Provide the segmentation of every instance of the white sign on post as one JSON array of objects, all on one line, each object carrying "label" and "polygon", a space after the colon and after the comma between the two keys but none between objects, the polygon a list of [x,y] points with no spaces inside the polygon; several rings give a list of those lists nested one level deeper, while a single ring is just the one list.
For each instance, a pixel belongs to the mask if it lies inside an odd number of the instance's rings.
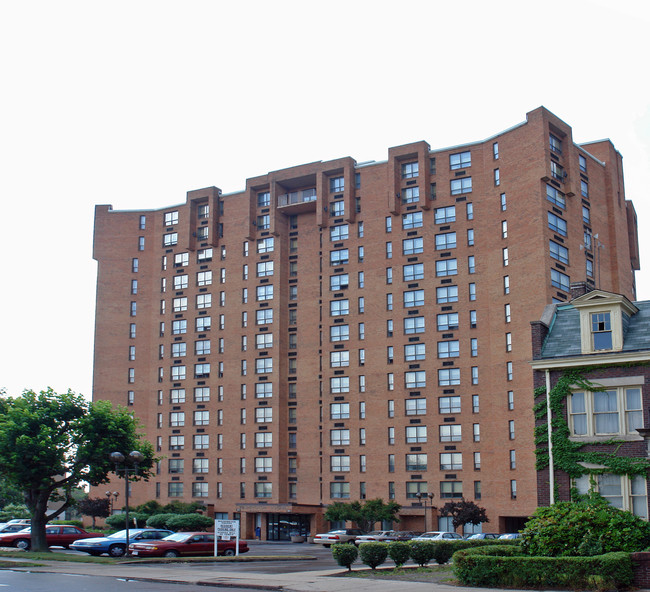
[{"label": "white sign on post", "polygon": [[239,554],[239,520],[215,520],[215,539],[214,556],[216,557],[218,553],[218,543],[219,539],[230,541],[232,537],[236,537],[235,548],[235,553],[237,557]]}]

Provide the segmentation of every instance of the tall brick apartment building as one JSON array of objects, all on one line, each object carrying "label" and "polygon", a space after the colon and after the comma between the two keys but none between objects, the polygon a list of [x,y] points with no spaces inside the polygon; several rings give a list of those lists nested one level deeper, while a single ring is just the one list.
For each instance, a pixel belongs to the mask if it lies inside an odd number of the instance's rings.
[{"label": "tall brick apartment building", "polygon": [[639,268],[635,211],[624,195],[621,156],[608,140],[576,146],[569,126],[542,107],[527,114],[526,121],[483,141],[435,151],[424,141],[389,149],[387,162],[358,163],[350,157],[292,167],[247,180],[245,191],[225,195],[215,187],[188,192],[186,203],[151,211],[115,211],[105,204],[96,208],[94,257],[98,262],[94,397],[132,406],[162,458],[155,480],[132,486],[134,501],[200,500],[218,517],[241,518],[243,537],[260,525],[263,538],[278,539],[323,529],[323,508],[335,501],[382,497],[402,504],[400,529],[420,529],[427,527],[449,527],[417,494],[434,493],[433,506],[464,496],[487,508],[490,521],[485,530],[511,531],[537,507],[537,484],[534,460],[530,324],[550,302],[567,302],[570,282],[579,281],[635,299],[634,270]]}]

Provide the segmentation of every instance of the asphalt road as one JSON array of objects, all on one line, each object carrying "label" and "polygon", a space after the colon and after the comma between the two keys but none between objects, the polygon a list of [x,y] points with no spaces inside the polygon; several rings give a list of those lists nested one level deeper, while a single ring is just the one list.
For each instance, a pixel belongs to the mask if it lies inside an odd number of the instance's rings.
[{"label": "asphalt road", "polygon": [[[144,582],[102,577],[67,575],[56,575],[43,573],[16,572],[5,570],[0,570],[0,592],[6,591],[17,592],[194,592],[210,590],[227,590],[232,592],[233,588],[228,586],[212,586],[208,587],[184,584],[169,584],[158,582]],[[241,588],[237,587],[238,592],[259,592],[259,589]]]}]

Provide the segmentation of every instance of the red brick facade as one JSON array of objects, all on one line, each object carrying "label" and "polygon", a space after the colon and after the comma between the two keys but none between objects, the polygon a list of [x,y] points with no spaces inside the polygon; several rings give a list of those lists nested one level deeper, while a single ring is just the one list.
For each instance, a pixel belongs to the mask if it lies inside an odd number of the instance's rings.
[{"label": "red brick facade", "polygon": [[[242,518],[245,537],[259,524],[265,537],[284,537],[266,525],[287,514],[306,516],[312,534],[323,527],[322,508],[333,501],[392,497],[402,505],[400,529],[422,530],[425,511],[414,494],[429,490],[438,506],[461,495],[486,507],[490,520],[484,530],[511,531],[538,506],[538,481],[534,459],[530,324],[552,300],[569,301],[568,280],[585,280],[633,298],[636,236],[632,204],[625,201],[619,155],[609,141],[589,145],[586,151],[573,143],[571,128],[542,107],[527,114],[526,122],[481,142],[435,151],[424,141],[389,149],[387,162],[357,164],[350,158],[301,165],[247,180],[243,192],[224,195],[215,187],[189,192],[186,203],[153,211],[115,211],[106,205],[96,207],[94,256],[98,263],[94,397],[131,405],[162,459],[159,473],[151,482],[132,485],[134,501],[183,499],[204,501],[209,511]],[[594,250],[581,251],[585,233],[596,234],[608,248],[600,251],[600,278],[586,278],[586,265]],[[549,256],[549,240],[571,252],[571,265]],[[435,511],[426,518],[436,528]]]}]

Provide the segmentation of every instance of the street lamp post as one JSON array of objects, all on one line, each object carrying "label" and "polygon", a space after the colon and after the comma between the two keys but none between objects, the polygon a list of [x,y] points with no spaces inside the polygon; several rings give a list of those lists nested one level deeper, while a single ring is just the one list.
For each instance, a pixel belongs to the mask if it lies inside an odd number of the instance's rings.
[{"label": "street lamp post", "polygon": [[116,501],[119,496],[119,492],[115,491],[114,492],[108,491],[104,492],[109,502],[109,509],[110,515],[113,515],[114,501]]},{"label": "street lamp post", "polygon": [[122,472],[125,480],[125,514],[126,540],[125,555],[129,556],[129,486],[130,474],[138,475],[139,465],[144,459],[144,455],[137,450],[132,452],[127,456],[119,452],[114,452],[110,454],[110,459],[115,465],[114,472],[119,476]]},{"label": "street lamp post", "polygon": [[431,509],[433,509],[432,500],[434,496],[434,493],[421,493],[423,492],[415,494],[420,502],[424,504],[424,531],[427,532],[427,499],[431,504]]}]

